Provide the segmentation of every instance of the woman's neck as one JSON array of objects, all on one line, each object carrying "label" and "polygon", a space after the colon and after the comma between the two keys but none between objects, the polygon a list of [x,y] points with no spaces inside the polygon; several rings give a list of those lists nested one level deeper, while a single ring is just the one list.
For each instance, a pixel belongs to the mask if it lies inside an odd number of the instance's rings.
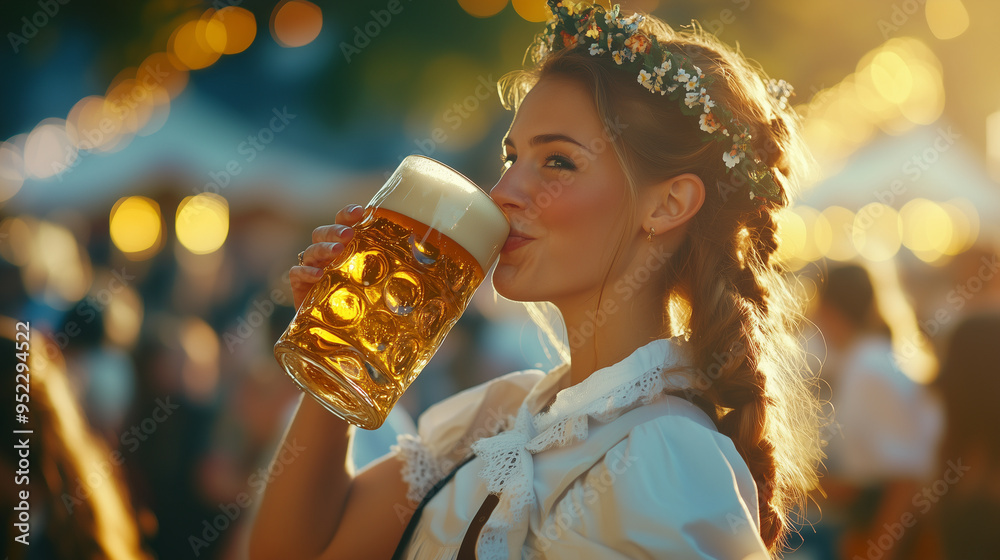
[{"label": "woman's neck", "polygon": [[579,383],[596,371],[614,364],[627,357],[638,348],[665,335],[666,313],[650,313],[651,309],[663,309],[662,297],[636,292],[627,298],[619,294],[604,294],[603,298],[589,297],[577,302],[560,302],[556,304],[562,314],[567,328],[571,361],[569,376],[571,385]]}]

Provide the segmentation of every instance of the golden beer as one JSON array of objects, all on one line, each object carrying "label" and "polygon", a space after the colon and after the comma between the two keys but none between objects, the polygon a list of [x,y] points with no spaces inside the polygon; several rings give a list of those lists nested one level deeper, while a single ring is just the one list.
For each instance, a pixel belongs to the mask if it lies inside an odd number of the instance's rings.
[{"label": "golden beer", "polygon": [[425,366],[466,307],[507,237],[509,227],[501,210],[469,180],[444,165],[421,156],[409,156],[370,203],[361,222],[354,227],[355,234],[339,258],[326,267],[322,278],[310,291],[291,323],[275,346],[275,356],[295,382],[340,417],[365,429],[379,428],[402,393]]}]

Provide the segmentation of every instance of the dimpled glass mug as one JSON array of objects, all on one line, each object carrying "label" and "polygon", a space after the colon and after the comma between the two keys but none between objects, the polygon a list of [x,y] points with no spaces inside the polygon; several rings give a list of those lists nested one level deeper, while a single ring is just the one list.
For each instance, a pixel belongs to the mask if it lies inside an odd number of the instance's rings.
[{"label": "dimpled glass mug", "polygon": [[361,221],[353,227],[355,234],[341,254],[325,268],[322,278],[313,286],[274,349],[276,359],[296,383],[337,416],[366,430],[379,428],[402,393],[425,366],[466,307],[487,272],[496,261],[510,230],[506,217],[492,199],[467,178],[440,162],[421,156],[407,156],[367,206]]}]

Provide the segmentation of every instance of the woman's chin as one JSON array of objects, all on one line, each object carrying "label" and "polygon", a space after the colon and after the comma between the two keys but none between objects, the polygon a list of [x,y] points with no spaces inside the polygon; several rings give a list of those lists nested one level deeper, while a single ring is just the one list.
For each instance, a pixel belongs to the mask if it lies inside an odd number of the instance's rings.
[{"label": "woman's chin", "polygon": [[532,301],[531,294],[526,293],[522,285],[513,278],[510,274],[500,270],[494,270],[492,277],[492,282],[494,290],[501,296],[508,300],[521,302],[528,301]]}]

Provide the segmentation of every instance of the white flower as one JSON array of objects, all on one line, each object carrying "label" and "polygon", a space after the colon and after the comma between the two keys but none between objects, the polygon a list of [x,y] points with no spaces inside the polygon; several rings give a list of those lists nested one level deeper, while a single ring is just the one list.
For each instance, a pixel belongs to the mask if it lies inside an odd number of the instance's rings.
[{"label": "white flower", "polygon": [[626,33],[634,33],[638,28],[638,24],[644,21],[644,17],[639,14],[635,13],[629,17],[621,19],[621,25],[624,29]]},{"label": "white flower", "polygon": [[715,106],[715,102],[711,99],[707,92],[706,88],[701,88],[699,97],[698,102],[704,105],[704,109],[705,113],[710,112],[711,108]]},{"label": "white flower", "polygon": [[692,108],[699,104],[698,100],[699,96],[698,92],[689,92],[685,94],[684,104],[685,103],[687,107]]},{"label": "white flower", "polygon": [[732,168],[740,162],[742,158],[743,154],[741,153],[737,153],[735,148],[731,151],[723,154],[723,159],[727,167],[728,168]]},{"label": "white flower", "polygon": [[668,57],[662,64],[654,68],[654,71],[658,76],[663,77],[671,68],[671,61]]},{"label": "white flower", "polygon": [[653,82],[653,75],[648,72],[644,69],[641,69],[636,80],[647,89],[651,91],[654,89]]},{"label": "white flower", "polygon": [[622,51],[618,50],[614,50],[616,51],[612,51],[612,56],[616,63],[616,64],[620,65],[624,62],[623,61]]},{"label": "white flower", "polygon": [[682,83],[688,82],[691,78],[689,74],[683,69],[679,69],[674,77],[675,81]]},{"label": "white flower", "polygon": [[695,90],[699,88],[699,78],[696,76],[691,76],[689,80],[685,85],[685,90],[691,91]]},{"label": "white flower", "polygon": [[599,44],[595,43],[594,43],[590,45],[589,53],[595,56],[603,53],[606,51],[602,48],[601,48]]},{"label": "white flower", "polygon": [[715,118],[714,114],[706,112],[699,116],[700,129],[709,133],[713,133],[720,128],[720,123]]}]

